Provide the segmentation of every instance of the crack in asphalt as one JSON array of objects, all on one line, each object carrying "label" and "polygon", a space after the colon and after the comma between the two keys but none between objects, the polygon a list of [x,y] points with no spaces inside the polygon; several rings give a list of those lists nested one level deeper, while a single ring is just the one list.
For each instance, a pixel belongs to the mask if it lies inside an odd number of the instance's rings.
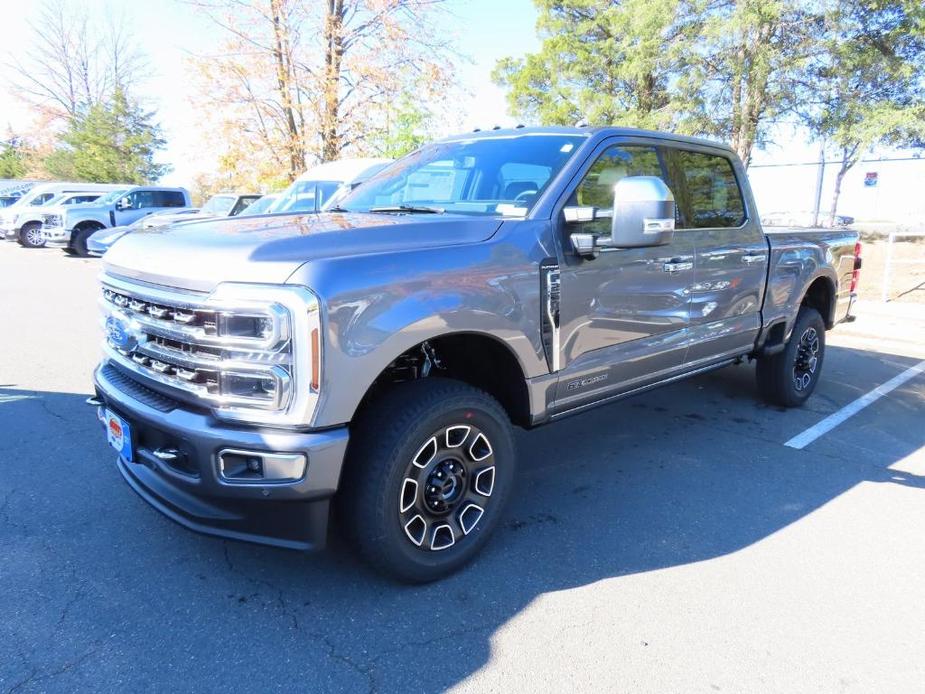
[{"label": "crack in asphalt", "polygon": [[357,662],[353,657],[341,651],[329,636],[321,632],[305,631],[301,627],[297,612],[286,599],[283,588],[265,579],[257,578],[238,568],[232,560],[230,554],[228,541],[223,541],[223,555],[229,571],[241,577],[255,586],[265,588],[276,595],[274,602],[283,616],[288,617],[291,621],[292,629],[308,637],[324,647],[327,657],[345,665],[365,678],[368,684],[368,694],[377,694],[379,688],[372,670],[372,665]]},{"label": "crack in asphalt", "polygon": [[7,694],[14,694],[28,686],[41,682],[57,678],[79,667],[97,653],[100,649],[97,641],[93,647],[76,658],[65,662],[56,669],[49,672],[42,673],[40,669],[32,666],[30,672],[24,679],[17,683],[7,690]]}]

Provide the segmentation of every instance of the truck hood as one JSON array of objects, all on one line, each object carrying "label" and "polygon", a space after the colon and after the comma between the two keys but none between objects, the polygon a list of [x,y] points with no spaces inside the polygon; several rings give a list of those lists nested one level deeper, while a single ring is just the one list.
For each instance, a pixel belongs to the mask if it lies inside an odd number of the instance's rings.
[{"label": "truck hood", "polygon": [[453,215],[420,215],[323,213],[300,215],[275,215],[223,218],[136,231],[123,237],[109,249],[104,259],[107,272],[156,284],[206,292],[226,281],[283,284],[303,263],[323,258],[361,255],[473,243],[490,238],[502,224],[502,220]]}]

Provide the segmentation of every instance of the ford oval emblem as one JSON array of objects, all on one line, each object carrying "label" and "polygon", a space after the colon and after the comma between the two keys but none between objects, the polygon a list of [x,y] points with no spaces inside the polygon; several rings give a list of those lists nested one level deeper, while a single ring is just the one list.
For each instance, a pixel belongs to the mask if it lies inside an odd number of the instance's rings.
[{"label": "ford oval emblem", "polygon": [[126,322],[115,316],[110,315],[107,319],[106,324],[106,330],[109,342],[117,348],[123,351],[130,351],[135,348],[136,342]]}]

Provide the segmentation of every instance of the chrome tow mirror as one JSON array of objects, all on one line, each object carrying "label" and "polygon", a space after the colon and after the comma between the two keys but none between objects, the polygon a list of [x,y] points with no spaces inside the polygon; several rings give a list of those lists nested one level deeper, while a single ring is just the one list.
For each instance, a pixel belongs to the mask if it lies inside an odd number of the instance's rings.
[{"label": "chrome tow mirror", "polygon": [[632,176],[621,179],[614,187],[614,207],[609,210],[592,207],[565,207],[563,212],[566,223],[572,225],[581,225],[601,219],[611,219],[610,237],[586,232],[576,232],[569,235],[574,252],[581,257],[594,258],[603,249],[633,248],[661,246],[671,242],[675,226],[675,204],[673,195],[668,187],[660,178],[652,176]]}]

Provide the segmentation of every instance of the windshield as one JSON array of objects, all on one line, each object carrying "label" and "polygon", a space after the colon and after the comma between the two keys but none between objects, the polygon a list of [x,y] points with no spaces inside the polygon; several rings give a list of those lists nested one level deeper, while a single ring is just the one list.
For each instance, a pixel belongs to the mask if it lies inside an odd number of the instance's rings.
[{"label": "windshield", "polygon": [[414,152],[371,179],[345,198],[338,207],[351,211],[411,211],[450,212],[458,214],[524,216],[551,180],[578,148],[586,136],[542,133],[468,139],[434,143]]},{"label": "windshield", "polygon": [[272,213],[291,212],[314,212],[322,206],[324,202],[338,190],[342,182],[338,181],[297,180],[286,189],[272,205],[268,211]]},{"label": "windshield", "polygon": [[107,204],[115,202],[119,198],[125,193],[127,189],[121,189],[117,190],[114,190],[108,193],[104,196],[95,201],[99,204]]},{"label": "windshield", "polygon": [[265,195],[246,207],[238,216],[248,216],[261,214],[267,212],[269,209],[278,198],[278,196],[272,195]]},{"label": "windshield", "polygon": [[232,195],[216,195],[212,197],[202,206],[201,210],[202,214],[224,216],[228,214],[236,202],[237,197]]}]

